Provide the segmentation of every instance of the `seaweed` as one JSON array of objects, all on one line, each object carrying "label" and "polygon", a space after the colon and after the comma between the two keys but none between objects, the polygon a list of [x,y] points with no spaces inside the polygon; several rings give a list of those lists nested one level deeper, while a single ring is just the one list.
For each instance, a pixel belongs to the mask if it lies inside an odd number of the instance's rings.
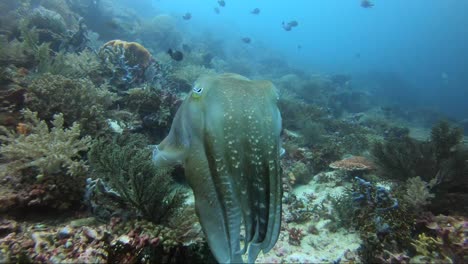
[{"label": "seaweed", "polygon": [[116,136],[112,141],[102,139],[98,140],[92,147],[89,153],[89,159],[94,172],[110,185],[126,202],[132,206],[146,219],[155,223],[167,223],[171,218],[179,213],[186,198],[186,194],[179,189],[174,187],[170,174],[170,170],[166,168],[158,168],[153,165],[151,158],[152,151],[147,146],[147,141],[142,135],[134,134]]}]

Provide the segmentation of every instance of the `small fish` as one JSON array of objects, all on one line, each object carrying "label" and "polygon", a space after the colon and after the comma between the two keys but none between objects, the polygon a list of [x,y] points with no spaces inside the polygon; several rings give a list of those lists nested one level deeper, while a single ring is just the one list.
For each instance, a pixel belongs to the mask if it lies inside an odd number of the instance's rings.
[{"label": "small fish", "polygon": [[176,61],[181,61],[183,58],[183,53],[180,51],[174,51],[171,49],[169,49],[167,53],[168,53],[171,58]]},{"label": "small fish", "polygon": [[292,31],[290,30],[294,27],[297,27],[298,26],[298,22],[294,20],[292,21],[291,21],[287,23],[286,23],[283,21],[282,23],[283,29],[287,31]]},{"label": "small fish", "polygon": [[220,13],[220,11],[218,7],[215,7],[214,10],[215,13],[218,14]]},{"label": "small fish", "polygon": [[217,1],[218,3],[221,7],[225,7],[226,4],[224,0],[219,0]]},{"label": "small fish", "polygon": [[292,22],[291,20],[288,24],[292,27],[294,27],[298,26],[298,22],[294,20]]},{"label": "small fish", "polygon": [[251,13],[251,14],[258,15],[260,13],[260,9],[258,8],[256,8],[252,10]]},{"label": "small fish", "polygon": [[297,49],[300,50],[302,49],[302,46],[301,45],[297,45]]},{"label": "small fish", "polygon": [[188,12],[183,16],[181,17],[185,20],[190,20],[192,17],[191,13],[188,13]]},{"label": "small fish", "polygon": [[371,8],[375,5],[369,0],[362,0],[361,3],[361,7],[366,8]]},{"label": "small fish", "polygon": [[249,37],[245,37],[241,39],[244,43],[248,43],[247,44],[251,42],[251,39]]},{"label": "small fish", "polygon": [[287,25],[285,22],[282,22],[282,26],[285,31],[291,31],[292,28],[290,24],[289,26],[289,22]]}]

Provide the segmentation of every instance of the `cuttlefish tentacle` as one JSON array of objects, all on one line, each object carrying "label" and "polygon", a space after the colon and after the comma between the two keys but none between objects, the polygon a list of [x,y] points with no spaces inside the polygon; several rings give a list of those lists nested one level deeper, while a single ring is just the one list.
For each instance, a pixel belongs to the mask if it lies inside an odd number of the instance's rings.
[{"label": "cuttlefish tentacle", "polygon": [[[175,117],[169,134],[155,150],[153,159],[157,165],[167,165],[173,162],[180,162],[184,164],[187,180],[194,193],[196,211],[210,247],[216,259],[221,263],[234,262],[243,262],[242,255],[248,250],[248,262],[254,262],[260,251],[267,252],[275,245],[279,235],[281,216],[281,201],[282,193],[279,161],[280,147],[281,116],[276,104],[277,96],[273,85],[267,81],[252,81],[242,76],[231,74],[224,74],[217,76],[206,76],[198,79],[192,92],[180,107]],[[244,227],[243,248],[240,248],[242,223]]]}]

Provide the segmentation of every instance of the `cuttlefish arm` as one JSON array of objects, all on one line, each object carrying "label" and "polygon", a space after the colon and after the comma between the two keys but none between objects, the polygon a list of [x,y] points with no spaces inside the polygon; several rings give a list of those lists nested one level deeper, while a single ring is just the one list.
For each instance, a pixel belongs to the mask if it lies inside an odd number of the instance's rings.
[{"label": "cuttlefish arm", "polygon": [[[242,255],[248,250],[248,262],[254,262],[260,251],[267,252],[275,245],[279,235],[281,216],[281,201],[282,193],[279,161],[280,147],[281,118],[277,105],[277,96],[273,85],[267,81],[252,81],[239,75],[230,74],[198,78],[193,90],[180,107],[173,121],[169,135],[160,143],[154,153],[153,159],[157,165],[169,165],[180,161],[184,166],[187,180],[194,193],[196,210],[211,250],[219,263],[243,262]],[[244,225],[244,237],[241,239],[241,225]],[[241,240],[244,246],[241,250]]]}]

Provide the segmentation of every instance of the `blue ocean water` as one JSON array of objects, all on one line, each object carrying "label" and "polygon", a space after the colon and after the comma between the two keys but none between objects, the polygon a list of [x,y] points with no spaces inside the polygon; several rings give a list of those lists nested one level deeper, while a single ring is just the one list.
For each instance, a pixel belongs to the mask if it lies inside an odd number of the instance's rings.
[{"label": "blue ocean water", "polygon": [[[296,0],[292,1],[276,0],[263,1],[257,0],[246,0],[226,1],[226,7],[220,7],[216,1],[168,0],[153,1],[154,7],[158,10],[180,16],[187,12],[192,13],[192,20],[184,21],[189,31],[200,32],[212,31],[218,37],[227,39],[232,45],[243,45],[237,39],[248,35],[252,40],[250,47],[252,54],[262,53],[262,47],[266,46],[288,60],[293,66],[304,70],[331,74],[336,73],[350,74],[354,77],[377,78],[387,75],[384,96],[388,93],[407,105],[423,106],[446,113],[455,118],[468,118],[468,105],[466,101],[468,90],[468,19],[468,1],[433,1],[417,0],[373,1],[373,8],[363,8],[358,0],[347,1],[333,0],[324,1],[310,0]],[[299,26],[289,31],[282,30],[281,23],[296,20]],[[255,8],[260,8],[260,13],[254,16],[249,12]],[[213,11],[214,7],[220,8],[220,15]]]}]

